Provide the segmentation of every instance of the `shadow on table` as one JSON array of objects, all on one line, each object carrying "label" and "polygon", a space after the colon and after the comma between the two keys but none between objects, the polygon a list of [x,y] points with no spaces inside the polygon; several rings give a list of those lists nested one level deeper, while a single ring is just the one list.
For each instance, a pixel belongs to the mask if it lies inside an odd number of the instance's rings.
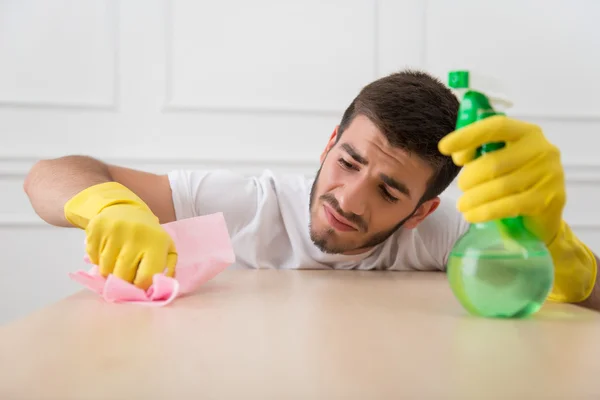
[{"label": "shadow on table", "polygon": [[536,313],[527,317],[521,318],[487,318],[471,315],[457,302],[442,304],[425,304],[421,311],[430,315],[437,315],[441,317],[450,317],[463,319],[499,321],[533,321],[551,321],[555,322],[566,321],[570,323],[588,323],[592,322],[600,324],[600,313],[596,311],[572,304],[548,302],[544,304],[540,310]]}]

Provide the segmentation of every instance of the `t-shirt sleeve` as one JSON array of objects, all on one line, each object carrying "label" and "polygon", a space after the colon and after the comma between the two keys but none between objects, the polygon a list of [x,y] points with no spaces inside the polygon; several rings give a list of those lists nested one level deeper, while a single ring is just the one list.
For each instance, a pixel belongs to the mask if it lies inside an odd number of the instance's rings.
[{"label": "t-shirt sleeve", "polygon": [[212,170],[208,171],[192,170],[172,170],[168,175],[172,192],[172,197],[177,220],[222,212],[229,230],[232,235],[244,228],[256,215],[261,188],[256,178],[245,176],[239,173],[225,170]]},{"label": "t-shirt sleeve", "polygon": [[430,248],[438,264],[438,268],[445,271],[449,255],[452,249],[458,240],[469,229],[469,224],[464,218],[461,212],[456,209],[454,199],[447,198],[442,200],[445,202],[444,206],[440,205],[439,209],[435,211],[439,213],[441,226],[438,227],[437,234],[431,236],[434,238]]},{"label": "t-shirt sleeve", "polygon": [[433,213],[423,220],[419,226],[410,233],[400,238],[399,246],[405,256],[395,258],[394,263],[397,269],[404,269],[409,268],[421,270],[430,270],[445,271],[450,253],[455,244],[468,229],[469,225],[460,212],[456,208],[454,199],[444,196],[439,206]]}]

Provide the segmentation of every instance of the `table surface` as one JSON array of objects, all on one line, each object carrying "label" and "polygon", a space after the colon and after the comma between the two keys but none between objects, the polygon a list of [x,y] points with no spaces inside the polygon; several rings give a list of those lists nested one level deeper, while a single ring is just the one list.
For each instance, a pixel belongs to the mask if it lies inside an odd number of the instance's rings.
[{"label": "table surface", "polygon": [[572,305],[547,303],[537,314],[526,320],[500,320],[469,317],[454,298],[443,273],[422,272],[233,270],[223,272],[193,295],[181,298],[164,308],[105,303],[93,292],[83,291],[0,328],[0,399],[105,399],[368,399],[427,398],[478,399],[539,398],[568,399],[600,398],[600,313]]}]

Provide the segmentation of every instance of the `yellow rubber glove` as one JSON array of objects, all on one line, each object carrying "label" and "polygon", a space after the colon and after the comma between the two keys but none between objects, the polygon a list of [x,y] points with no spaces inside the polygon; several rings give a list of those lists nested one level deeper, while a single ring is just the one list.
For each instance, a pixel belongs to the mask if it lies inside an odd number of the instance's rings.
[{"label": "yellow rubber glove", "polygon": [[112,274],[141,288],[146,289],[152,284],[153,274],[160,273],[174,277],[177,254],[173,240],[160,224],[158,219],[141,199],[126,187],[116,182],[109,182],[92,186],[78,193],[65,204],[64,210],[66,219],[75,226],[86,230],[86,251],[92,262],[98,266],[101,274],[105,277]]},{"label": "yellow rubber glove", "polygon": [[[522,216],[526,227],[546,244],[552,256],[555,268],[555,284],[548,299],[564,302],[581,302],[590,295],[596,280],[597,268],[595,256],[586,245],[579,240],[563,220],[562,215],[566,199],[564,176],[559,149],[548,141],[539,126],[502,116],[493,116],[469,125],[449,134],[439,142],[440,153],[452,156],[454,163],[464,168],[458,179],[458,186],[463,193],[457,205],[468,222],[473,223],[508,217]],[[473,159],[478,147],[489,142],[504,142],[506,147]]]}]

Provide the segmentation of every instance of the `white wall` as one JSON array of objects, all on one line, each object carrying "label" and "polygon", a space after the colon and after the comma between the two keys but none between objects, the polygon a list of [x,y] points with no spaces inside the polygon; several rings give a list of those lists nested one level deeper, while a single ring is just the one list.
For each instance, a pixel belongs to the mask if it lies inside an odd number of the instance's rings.
[{"label": "white wall", "polygon": [[541,124],[549,138],[561,148],[568,179],[568,205],[564,215],[583,239],[600,252],[600,166],[595,145],[600,144],[600,50],[600,2],[593,0],[512,0],[499,3],[470,0],[309,0],[297,1],[71,0],[0,0],[0,193],[0,248],[2,253],[0,288],[0,323],[12,320],[78,289],[67,277],[67,272],[82,268],[83,232],[49,227],[36,216],[22,190],[23,177],[37,159],[77,153],[91,155],[107,161],[158,172],[180,167],[200,168],[229,167],[252,173],[265,168],[313,173],[321,150],[345,107],[361,87],[376,78],[405,66],[424,68],[444,78],[449,68],[474,68],[504,80],[516,104],[511,114]]}]

